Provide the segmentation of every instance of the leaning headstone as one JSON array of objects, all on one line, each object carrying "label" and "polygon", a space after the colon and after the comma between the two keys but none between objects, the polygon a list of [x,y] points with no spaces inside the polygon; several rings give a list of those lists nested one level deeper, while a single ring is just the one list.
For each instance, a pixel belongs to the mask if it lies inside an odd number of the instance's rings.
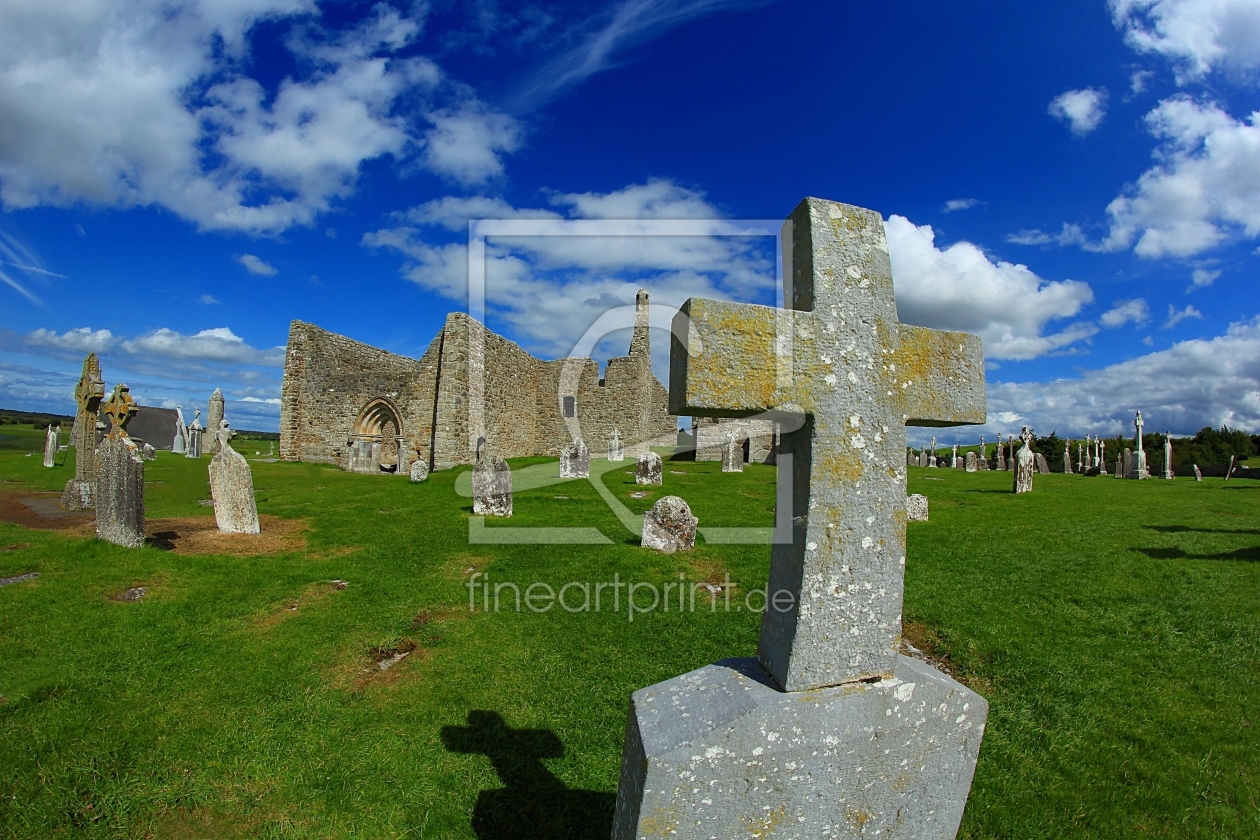
[{"label": "leaning headstone", "polygon": [[669,411],[675,415],[744,416],[768,410],[801,420],[798,428],[780,434],[779,477],[790,489],[776,517],[793,523],[791,543],[774,544],[757,659],[724,660],[632,694],[612,838],[840,837],[953,837],[962,816],[987,714],[986,700],[924,663],[899,655],[906,532],[906,477],[901,464],[906,423],[946,425],[984,422],[983,355],[978,337],[899,325],[882,218],[871,211],[807,198],[784,227],[789,310],[693,298],[683,305],[672,332],[689,340],[672,345]]},{"label": "leaning headstone", "polygon": [[187,430],[182,413],[182,408],[176,407],[176,430],[173,438],[171,450],[172,454],[186,454],[187,444]]},{"label": "leaning headstone", "polygon": [[926,496],[919,494],[912,494],[907,497],[906,516],[907,521],[917,521],[924,522],[929,521],[929,511],[928,500]]},{"label": "leaning headstone", "polygon": [[637,458],[635,479],[637,485],[662,485],[662,460],[659,455],[649,450]]},{"label": "leaning headstone", "polygon": [[641,539],[641,546],[665,553],[673,553],[679,551],[690,551],[694,546],[698,522],[685,501],[678,496],[664,496],[643,516]]},{"label": "leaning headstone", "polygon": [[427,465],[423,460],[417,459],[411,463],[409,474],[411,483],[418,483],[426,481],[428,477],[428,470]]},{"label": "leaning headstone", "polygon": [[1025,426],[1020,437],[1024,444],[1012,459],[1014,463],[1014,481],[1013,492],[1017,494],[1031,492],[1033,488],[1033,476],[1036,469],[1036,458],[1030,447],[1032,439],[1031,431]]},{"label": "leaning headstone", "polygon": [[1036,456],[1036,462],[1037,472],[1041,474],[1049,474],[1050,470],[1048,462],[1044,455],[1037,453]]},{"label": "leaning headstone", "polygon": [[1227,482],[1231,476],[1234,470],[1235,455],[1231,455],[1230,459],[1224,479]]},{"label": "leaning headstone", "polygon": [[1165,437],[1164,450],[1164,455],[1163,478],[1166,480],[1174,480],[1174,474],[1172,468],[1172,456],[1171,433],[1167,432]]},{"label": "leaning headstone", "polygon": [[234,450],[231,444],[231,437],[235,434],[229,427],[228,421],[221,420],[219,429],[214,432],[215,443],[218,453],[212,459],[209,466],[209,476],[216,521],[219,531],[226,534],[259,534],[260,530],[252,481],[252,472],[244,456]]},{"label": "leaning headstone", "polygon": [[188,428],[188,442],[185,454],[187,458],[200,458],[202,454],[203,430],[199,420],[200,416],[200,409],[196,407],[194,421]]},{"label": "leaning headstone", "polygon": [[502,517],[510,517],[512,513],[512,480],[510,467],[504,459],[498,456],[487,457],[483,456],[474,468],[472,477],[473,511],[475,515]]},{"label": "leaning headstone", "polygon": [[209,399],[208,406],[208,418],[206,427],[211,437],[209,447],[210,455],[218,454],[216,449],[218,438],[216,432],[220,427],[221,422],[225,419],[224,410],[224,397],[220,389],[216,388]]},{"label": "leaning headstone", "polygon": [[76,418],[73,428],[71,444],[75,447],[75,477],[66,483],[61,501],[61,507],[73,511],[87,510],[94,506],[93,492],[95,483],[97,442],[96,435],[97,414],[104,392],[101,370],[98,358],[94,352],[85,357],[80,380],[75,388]]},{"label": "leaning headstone", "polygon": [[728,431],[723,447],[722,454],[721,471],[725,473],[730,472],[743,472],[743,452],[741,444],[733,431]]},{"label": "leaning headstone", "polygon": [[1197,464],[1193,464],[1193,469],[1195,477],[1195,482],[1202,482],[1203,478],[1202,474]]},{"label": "leaning headstone", "polygon": [[618,429],[614,427],[612,437],[609,439],[607,447],[607,460],[611,462],[619,462],[624,461],[624,447],[619,435]]},{"label": "leaning headstone", "polygon": [[974,451],[967,451],[965,458],[965,468],[966,472],[978,472],[978,459]]},{"label": "leaning headstone", "polygon": [[117,384],[109,400],[104,403],[103,412],[112,425],[110,430],[96,451],[97,465],[94,491],[96,514],[97,538],[126,547],[137,548],[143,546],[145,537],[144,518],[144,464],[133,441],[127,435],[125,427],[137,409],[126,385]]},{"label": "leaning headstone", "polygon": [[590,453],[582,439],[578,439],[562,448],[560,454],[560,478],[588,478],[590,473]]}]

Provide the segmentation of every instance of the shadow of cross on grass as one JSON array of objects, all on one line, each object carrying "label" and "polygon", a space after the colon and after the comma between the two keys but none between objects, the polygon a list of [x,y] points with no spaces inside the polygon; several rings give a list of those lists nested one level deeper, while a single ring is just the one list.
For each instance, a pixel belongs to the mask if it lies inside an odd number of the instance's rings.
[{"label": "shadow of cross on grass", "polygon": [[479,753],[487,756],[505,787],[480,791],[475,805],[471,825],[479,840],[510,840],[517,838],[537,840],[606,839],[611,833],[615,793],[570,789],[543,764],[542,759],[563,757],[564,745],[551,730],[515,729],[508,726],[500,714],[492,711],[474,710],[468,713],[468,726],[444,726],[441,735],[444,747],[453,753]]}]

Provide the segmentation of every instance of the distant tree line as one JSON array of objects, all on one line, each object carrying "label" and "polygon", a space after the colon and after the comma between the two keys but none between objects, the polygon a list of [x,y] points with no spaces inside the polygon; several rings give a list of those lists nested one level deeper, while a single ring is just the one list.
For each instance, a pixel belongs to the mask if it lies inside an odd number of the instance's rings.
[{"label": "distant tree line", "polygon": [[68,426],[73,424],[73,416],[60,415],[56,414],[39,412],[30,412],[0,409],[0,425],[23,425],[30,424],[32,428],[45,429],[50,424],[56,425],[60,424]]}]

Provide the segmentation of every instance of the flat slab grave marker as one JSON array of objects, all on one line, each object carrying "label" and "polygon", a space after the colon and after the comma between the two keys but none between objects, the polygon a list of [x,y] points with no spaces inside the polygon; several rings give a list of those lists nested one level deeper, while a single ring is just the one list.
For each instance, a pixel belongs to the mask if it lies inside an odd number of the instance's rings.
[{"label": "flat slab grave marker", "polygon": [[982,423],[985,418],[983,355],[979,337],[899,324],[882,218],[873,211],[807,197],[783,226],[785,291],[791,310],[698,299],[688,300],[674,322],[671,353],[670,414],[741,417],[770,411],[782,421],[779,480],[790,482],[792,542],[774,545],[757,659],[725,660],[639,691],[630,700],[613,838],[816,837],[953,838],[963,813],[987,716],[984,699],[922,662],[899,654],[906,534],[905,426]]}]

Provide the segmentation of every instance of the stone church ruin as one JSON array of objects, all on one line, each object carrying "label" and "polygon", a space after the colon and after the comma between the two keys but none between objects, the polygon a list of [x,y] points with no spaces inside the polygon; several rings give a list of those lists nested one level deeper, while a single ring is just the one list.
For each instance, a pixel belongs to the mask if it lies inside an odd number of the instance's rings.
[{"label": "stone church ruin", "polygon": [[419,360],[396,355],[300,321],[291,323],[283,379],[279,455],[282,460],[333,463],[353,472],[406,474],[416,460],[433,470],[475,463],[487,451],[498,457],[558,456],[563,447],[578,439],[602,441],[618,432],[631,456],[646,452],[649,445],[674,445],[677,418],[667,413],[668,393],[651,371],[647,292],[637,292],[635,323],[628,356],[609,359],[601,379],[598,363],[588,357],[542,361],[462,312],[449,313],[443,328]]}]

